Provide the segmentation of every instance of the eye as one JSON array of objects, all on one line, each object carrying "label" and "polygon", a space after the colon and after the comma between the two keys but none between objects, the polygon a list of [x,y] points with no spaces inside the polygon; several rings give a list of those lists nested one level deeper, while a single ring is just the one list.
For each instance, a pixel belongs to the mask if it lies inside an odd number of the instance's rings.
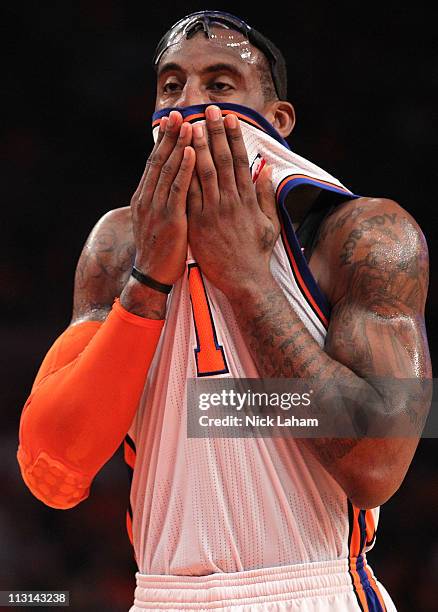
[{"label": "eye", "polygon": [[232,85],[226,82],[219,81],[215,81],[209,85],[209,89],[211,89],[214,91],[221,91],[219,92],[225,91],[223,92],[228,91],[235,88]]},{"label": "eye", "polygon": [[168,94],[174,93],[180,91],[182,87],[181,83],[175,82],[169,82],[164,84],[163,89],[163,93]]}]

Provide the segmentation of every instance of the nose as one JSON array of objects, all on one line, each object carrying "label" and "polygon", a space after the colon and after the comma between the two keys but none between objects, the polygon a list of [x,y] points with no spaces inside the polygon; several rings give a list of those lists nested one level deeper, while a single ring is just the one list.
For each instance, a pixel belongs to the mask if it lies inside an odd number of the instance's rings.
[{"label": "nose", "polygon": [[188,79],[185,84],[180,97],[178,101],[178,106],[190,106],[208,103],[208,98],[205,91],[201,88],[201,84],[199,82]]}]

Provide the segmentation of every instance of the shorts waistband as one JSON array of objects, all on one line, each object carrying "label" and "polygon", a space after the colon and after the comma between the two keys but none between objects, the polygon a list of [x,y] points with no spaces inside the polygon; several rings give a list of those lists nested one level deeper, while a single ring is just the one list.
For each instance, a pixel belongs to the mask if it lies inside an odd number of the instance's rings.
[{"label": "shorts waistband", "polygon": [[339,594],[353,589],[351,578],[348,572],[348,561],[344,559],[337,560],[257,569],[228,573],[217,573],[201,576],[136,574],[137,583],[134,605],[140,609],[175,609],[206,610],[235,605],[248,605],[269,602]]}]

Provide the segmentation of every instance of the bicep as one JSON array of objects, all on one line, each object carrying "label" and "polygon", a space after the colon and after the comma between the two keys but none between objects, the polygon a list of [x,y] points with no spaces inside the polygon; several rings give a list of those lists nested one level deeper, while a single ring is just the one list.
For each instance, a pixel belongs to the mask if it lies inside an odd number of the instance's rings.
[{"label": "bicep", "polygon": [[424,322],[424,312],[428,283],[428,253],[424,237],[413,219],[393,201],[371,202],[368,207],[363,207],[351,226],[344,227],[342,233],[334,241],[338,246],[332,257],[333,276],[338,284],[337,299],[333,306],[326,343],[326,351],[334,358],[350,368],[358,375],[364,377],[371,375],[405,378],[430,376],[430,361]]},{"label": "bicep", "polygon": [[130,270],[130,260],[133,255],[133,242],[129,230],[127,208],[122,208],[109,211],[98,222],[90,233],[80,255],[76,269],[73,304],[73,314],[70,324],[55,341],[45,356],[36,376],[32,389],[32,393],[45,378],[75,360],[84,349],[107,317],[112,308],[114,298],[119,296]]},{"label": "bicep", "polygon": [[111,210],[103,216],[92,230],[83,248],[76,268],[74,286],[73,311],[71,325],[88,321],[104,321],[111,310],[115,297],[119,296],[128,278],[135,253],[133,238],[127,219],[127,208]]}]

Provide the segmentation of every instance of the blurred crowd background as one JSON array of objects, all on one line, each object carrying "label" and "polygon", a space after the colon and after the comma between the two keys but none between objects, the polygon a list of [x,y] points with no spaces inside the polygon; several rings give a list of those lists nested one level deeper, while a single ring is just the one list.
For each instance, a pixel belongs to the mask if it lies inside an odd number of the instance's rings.
[{"label": "blurred crowd background", "polygon": [[[4,134],[1,142],[3,210],[0,268],[1,408],[3,419],[0,431],[0,589],[69,589],[72,610],[126,611],[132,603],[135,567],[124,525],[129,481],[119,452],[97,477],[90,499],[68,512],[51,510],[33,498],[22,483],[15,458],[19,417],[38,367],[49,346],[70,322],[74,271],[83,244],[94,224],[107,210],[129,204],[151,147],[150,118],[154,108],[155,82],[150,60],[157,40],[174,21],[193,10],[216,8],[233,12],[273,39],[286,55],[289,69],[289,98],[297,108],[297,126],[289,140],[292,149],[331,172],[358,194],[393,198],[414,215],[428,239],[431,261],[431,284],[426,318],[433,360],[438,348],[435,310],[438,301],[436,235],[436,166],[438,64],[435,21],[422,4],[305,2],[268,7],[223,2],[218,5],[130,2],[109,0],[22,2],[2,3],[3,44],[2,113]],[[438,569],[436,440],[422,440],[408,475],[399,492],[382,508],[379,535],[368,560],[402,612],[429,612],[438,610],[437,573]]]}]

